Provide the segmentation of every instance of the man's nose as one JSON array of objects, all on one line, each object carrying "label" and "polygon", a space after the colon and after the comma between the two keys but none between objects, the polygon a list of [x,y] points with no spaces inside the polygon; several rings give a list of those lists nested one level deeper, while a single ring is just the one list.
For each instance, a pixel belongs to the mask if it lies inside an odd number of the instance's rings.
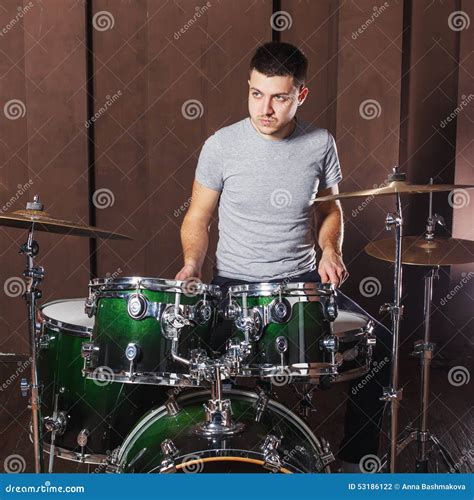
[{"label": "man's nose", "polygon": [[262,114],[265,115],[269,115],[273,114],[273,109],[271,103],[271,97],[269,97],[264,99],[263,104]]}]

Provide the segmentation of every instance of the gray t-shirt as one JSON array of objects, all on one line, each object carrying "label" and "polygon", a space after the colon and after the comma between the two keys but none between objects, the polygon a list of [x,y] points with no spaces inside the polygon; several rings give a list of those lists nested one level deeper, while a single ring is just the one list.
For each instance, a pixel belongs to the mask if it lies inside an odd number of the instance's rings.
[{"label": "gray t-shirt", "polygon": [[196,172],[196,180],[205,187],[221,192],[219,203],[219,238],[216,255],[215,275],[249,281],[261,282],[271,279],[282,279],[316,269],[315,236],[312,213],[313,199],[319,189],[330,187],[340,182],[342,177],[335,142],[332,136],[326,129],[310,127],[298,120],[294,133],[282,140],[267,140],[259,134],[248,117],[227,127],[222,128],[207,139],[201,151]]}]

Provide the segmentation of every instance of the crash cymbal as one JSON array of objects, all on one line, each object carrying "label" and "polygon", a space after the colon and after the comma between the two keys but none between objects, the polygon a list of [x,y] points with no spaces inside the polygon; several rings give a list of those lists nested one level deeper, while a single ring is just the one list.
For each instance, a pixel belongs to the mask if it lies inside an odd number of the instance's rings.
[{"label": "crash cymbal", "polygon": [[386,183],[384,186],[365,190],[337,194],[314,198],[313,201],[318,202],[343,199],[362,197],[371,197],[398,194],[409,194],[451,191],[455,189],[469,189],[474,188],[474,185],[460,185],[438,184],[411,184],[406,181],[395,180]]},{"label": "crash cymbal", "polygon": [[[402,238],[402,264],[425,266],[437,266],[462,264],[474,262],[474,241],[451,238],[442,238],[436,237],[431,240],[427,240],[422,236],[407,236]],[[378,259],[391,262],[395,262],[395,239],[389,238],[369,243],[365,248],[366,253]]]},{"label": "crash cymbal", "polygon": [[28,209],[24,210],[20,210],[5,214],[0,214],[0,226],[5,226],[29,229],[34,222],[34,229],[40,231],[78,236],[96,238],[124,239],[131,240],[129,236],[114,232],[100,229],[95,227],[80,224],[70,221],[52,217],[46,212],[42,210],[35,210]]}]

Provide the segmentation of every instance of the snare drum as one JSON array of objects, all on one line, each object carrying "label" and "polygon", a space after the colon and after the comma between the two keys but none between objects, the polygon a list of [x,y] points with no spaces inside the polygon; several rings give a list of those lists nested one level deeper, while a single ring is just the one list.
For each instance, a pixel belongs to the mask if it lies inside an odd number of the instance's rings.
[{"label": "snare drum", "polygon": [[372,334],[374,327],[374,321],[364,315],[340,309],[337,317],[333,324],[333,333],[337,336],[338,350],[336,360],[338,367],[337,374],[334,381],[339,382],[354,379],[366,374],[369,370],[371,365],[373,348],[376,342],[376,337]]},{"label": "snare drum", "polygon": [[265,378],[285,375],[295,382],[319,383],[321,376],[332,376],[337,374],[337,360],[338,340],[331,330],[331,323],[336,319],[337,313],[334,288],[332,284],[309,283],[257,283],[259,284],[238,285],[229,287],[229,305],[226,311],[226,316],[234,320],[234,334],[228,345],[228,350],[235,350],[239,343],[246,340],[250,343],[250,353],[242,362],[241,372],[242,376],[259,376]]},{"label": "snare drum", "polygon": [[89,378],[100,379],[109,377],[115,381],[126,383],[166,385],[199,385],[203,383],[189,376],[189,360],[197,353],[208,353],[211,330],[216,322],[217,301],[220,295],[219,287],[202,283],[149,278],[134,277],[114,279],[96,279],[91,282],[88,303],[88,313],[95,316],[95,324],[90,343],[82,348],[85,359],[84,371]]},{"label": "snare drum", "polygon": [[164,390],[158,387],[130,386],[112,383],[106,380],[99,382],[88,380],[82,375],[83,361],[81,355],[81,346],[89,340],[93,327],[93,320],[84,313],[85,299],[78,299],[60,300],[46,304],[40,310],[41,321],[40,346],[38,357],[38,374],[42,389],[41,394],[41,409],[46,432],[44,436],[45,451],[62,458],[87,463],[101,463],[107,458],[107,451],[115,449],[119,445],[137,420],[148,410],[165,399]]}]

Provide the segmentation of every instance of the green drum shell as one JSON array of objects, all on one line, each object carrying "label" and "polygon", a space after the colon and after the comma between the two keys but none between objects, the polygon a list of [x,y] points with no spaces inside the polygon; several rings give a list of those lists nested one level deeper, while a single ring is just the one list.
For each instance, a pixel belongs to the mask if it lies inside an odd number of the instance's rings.
[{"label": "green drum shell", "polygon": [[[97,291],[97,308],[95,316],[95,324],[92,336],[93,344],[99,348],[95,360],[88,368],[88,377],[97,368],[105,367],[106,372],[113,372],[114,379],[122,382],[173,385],[177,384],[190,385],[194,384],[187,374],[188,367],[172,359],[171,351],[172,341],[163,334],[160,320],[153,317],[146,317],[142,319],[133,319],[129,314],[127,296],[138,293],[136,288],[121,286],[114,291],[112,282],[106,291]],[[216,310],[212,296],[208,296],[207,300],[213,305],[211,318],[203,324],[185,326],[180,330],[178,346],[179,355],[188,359],[192,350],[199,349],[209,352],[211,331],[216,319]],[[159,303],[167,305],[175,305],[176,293],[159,290],[140,289],[139,293],[151,303]],[[125,355],[128,344],[136,344],[139,348],[139,356],[134,360],[132,374],[130,370],[131,363]],[[180,305],[196,305],[203,297],[199,295],[190,296],[180,293]],[[118,293],[121,297],[113,297]]]},{"label": "green drum shell", "polygon": [[[326,319],[323,308],[323,304],[319,296],[313,295],[288,297],[283,293],[282,298],[292,300],[291,315],[287,322],[278,323],[272,320],[264,327],[260,338],[252,343],[252,351],[249,358],[245,361],[243,371],[245,376],[258,376],[274,378],[283,372],[285,376],[291,376],[293,382],[305,382],[318,383],[321,376],[327,375],[331,376],[336,374],[337,370],[335,354],[324,347],[322,340],[326,337],[331,336],[331,322]],[[249,310],[254,307],[267,306],[277,299],[279,295],[253,295],[247,294],[247,306]],[[286,339],[287,347],[285,352],[279,352],[278,340],[282,338]],[[233,336],[243,340],[245,335],[236,328],[234,323]],[[236,294],[233,299],[242,309],[243,301],[242,296]]]},{"label": "green drum shell", "polygon": [[287,408],[271,399],[258,422],[255,421],[256,412],[257,394],[241,390],[224,391],[224,397],[231,399],[233,423],[244,423],[244,430],[238,434],[221,438],[208,439],[196,433],[197,425],[204,420],[203,404],[209,399],[210,394],[206,391],[193,391],[178,397],[177,401],[181,408],[177,415],[170,415],[164,406],[151,411],[141,419],[127,437],[117,455],[117,464],[119,472],[150,473],[159,473],[164,457],[160,444],[166,439],[171,439],[179,451],[174,461],[179,472],[269,472],[263,466],[264,458],[261,447],[269,433],[282,439],[277,449],[282,462],[282,468],[288,472],[322,472],[325,468],[321,460],[321,445],[307,425]]},{"label": "green drum shell", "polygon": [[[42,389],[42,417],[53,416],[54,411],[64,412],[66,419],[64,434],[55,433],[55,452],[59,457],[91,463],[101,462],[108,452],[119,446],[136,421],[148,410],[165,399],[164,390],[158,387],[145,389],[139,386],[128,386],[108,380],[100,381],[88,380],[82,375],[83,361],[81,354],[82,345],[90,339],[89,329],[65,324],[60,326],[51,318],[43,317],[43,321],[40,340],[41,346],[38,358],[38,374]],[[85,448],[80,447],[77,442],[77,436],[84,428],[90,433]],[[51,432],[46,432],[44,436],[47,452],[51,439]],[[72,299],[81,303],[83,309],[84,299]],[[43,310],[53,303],[44,305]]]}]

